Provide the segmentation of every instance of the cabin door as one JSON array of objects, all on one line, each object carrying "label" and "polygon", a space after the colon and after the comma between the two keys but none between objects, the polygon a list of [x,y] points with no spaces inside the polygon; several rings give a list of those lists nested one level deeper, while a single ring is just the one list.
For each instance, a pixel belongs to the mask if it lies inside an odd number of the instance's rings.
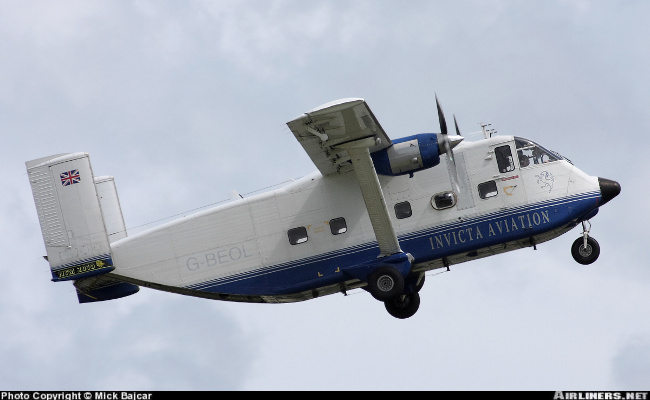
[{"label": "cabin door", "polygon": [[[496,190],[496,195],[500,197],[503,208],[507,208],[520,205],[525,202],[526,198],[525,190],[522,178],[518,167],[515,162],[515,151],[513,147],[514,142],[508,142],[493,146],[492,145],[489,153],[493,158],[492,166],[493,176],[493,184],[491,189]],[[491,188],[484,188],[489,190]]]}]

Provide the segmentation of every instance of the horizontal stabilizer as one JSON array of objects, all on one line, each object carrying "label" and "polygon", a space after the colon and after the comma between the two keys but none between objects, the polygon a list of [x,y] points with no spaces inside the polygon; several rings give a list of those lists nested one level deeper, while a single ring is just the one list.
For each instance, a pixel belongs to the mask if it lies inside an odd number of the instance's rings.
[{"label": "horizontal stabilizer", "polygon": [[86,292],[82,292],[77,289],[77,292],[79,303],[86,303],[103,301],[116,299],[128,296],[137,293],[139,290],[139,286],[122,282],[117,282],[113,284]]},{"label": "horizontal stabilizer", "polygon": [[86,303],[103,301],[116,299],[128,296],[139,292],[139,286],[123,282],[114,278],[110,275],[102,275],[100,276],[77,280],[73,282],[77,292],[79,303]]}]

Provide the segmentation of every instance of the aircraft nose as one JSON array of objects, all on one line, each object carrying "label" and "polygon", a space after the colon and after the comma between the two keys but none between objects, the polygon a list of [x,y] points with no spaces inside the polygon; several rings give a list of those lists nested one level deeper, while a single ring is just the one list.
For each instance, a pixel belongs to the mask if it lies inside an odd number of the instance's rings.
[{"label": "aircraft nose", "polygon": [[599,177],[598,179],[602,197],[601,199],[600,206],[606,203],[618,195],[621,191],[621,187],[619,183],[615,181]]}]

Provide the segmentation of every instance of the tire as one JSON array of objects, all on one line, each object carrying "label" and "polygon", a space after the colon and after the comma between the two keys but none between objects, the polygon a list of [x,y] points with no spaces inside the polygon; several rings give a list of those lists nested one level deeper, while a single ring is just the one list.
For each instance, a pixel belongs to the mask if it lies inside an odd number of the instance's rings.
[{"label": "tire", "polygon": [[412,316],[418,311],[420,303],[420,298],[419,293],[415,292],[415,293],[399,296],[393,299],[384,302],[386,309],[390,315],[396,318],[400,319],[404,319],[408,318]]},{"label": "tire", "polygon": [[581,237],[574,241],[571,250],[572,255],[575,261],[583,265],[591,264],[596,261],[599,256],[600,252],[600,248],[598,242],[594,238],[590,237],[587,238],[587,247],[584,246],[584,239]]},{"label": "tire", "polygon": [[369,275],[368,282],[368,290],[374,298],[380,301],[385,301],[393,299],[402,293],[404,289],[404,279],[401,273],[392,267],[385,266],[379,268]]}]

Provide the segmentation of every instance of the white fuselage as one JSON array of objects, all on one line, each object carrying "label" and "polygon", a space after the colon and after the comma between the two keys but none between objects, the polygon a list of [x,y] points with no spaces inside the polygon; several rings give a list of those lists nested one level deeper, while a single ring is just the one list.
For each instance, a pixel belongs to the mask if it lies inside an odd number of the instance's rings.
[{"label": "white fuselage", "polygon": [[[344,275],[345,269],[380,254],[358,183],[352,173],[322,175],[316,172],[277,190],[225,204],[112,243],[111,250],[115,267],[114,274],[136,284],[193,295],[241,301],[295,301],[360,286],[360,282]],[[561,234],[576,225],[581,217],[597,207],[600,193],[597,178],[588,176],[564,159],[521,167],[513,137],[500,136],[475,142],[461,143],[454,150],[459,178],[460,194],[453,187],[445,155],[437,166],[408,175],[378,177],[401,248],[415,257],[413,269],[422,271],[539,243]],[[512,158],[506,172],[500,172],[495,148],[510,146]],[[434,208],[434,195],[439,195],[441,209]],[[446,209],[445,199],[456,202]]]}]

